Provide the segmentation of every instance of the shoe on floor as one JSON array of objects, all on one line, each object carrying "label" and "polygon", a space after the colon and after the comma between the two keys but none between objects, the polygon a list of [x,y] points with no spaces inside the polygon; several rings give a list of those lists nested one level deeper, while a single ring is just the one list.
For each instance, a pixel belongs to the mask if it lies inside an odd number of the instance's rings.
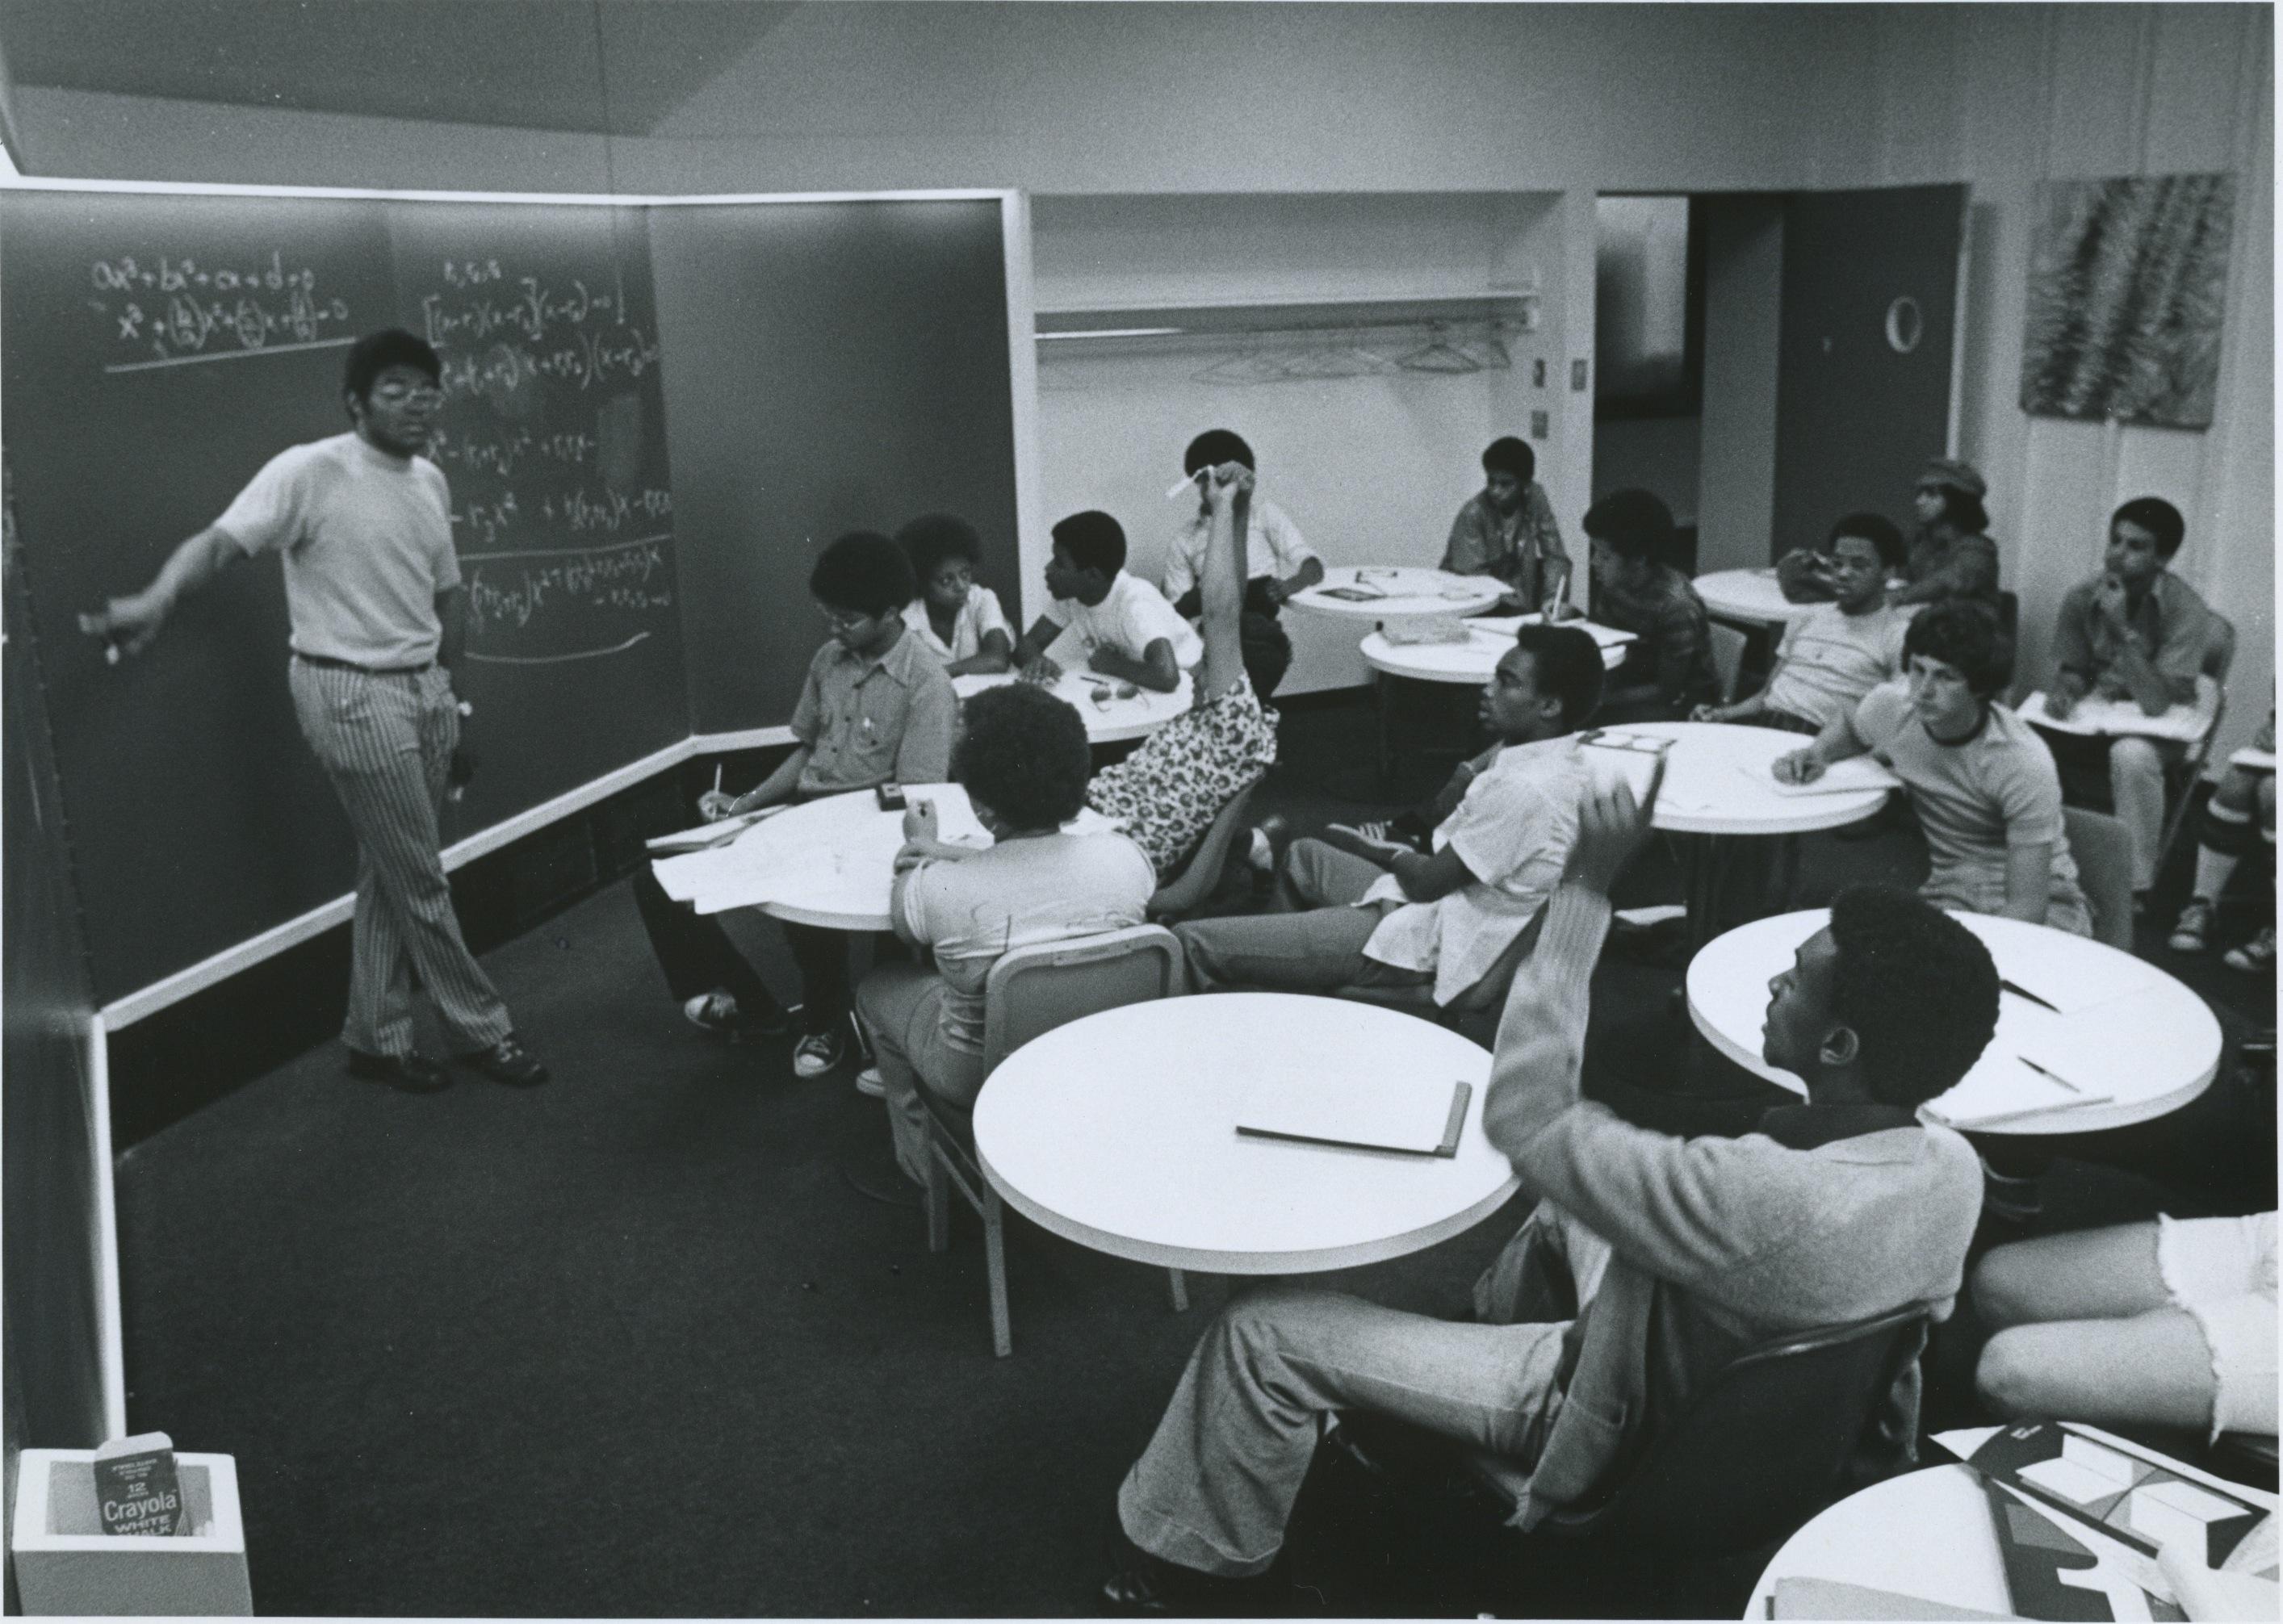
[{"label": "shoe on floor", "polygon": [[2203,952],[2209,949],[2215,913],[2214,905],[2207,898],[2194,897],[2184,907],[2174,926],[2168,944],[2172,951],[2186,953]]},{"label": "shoe on floor", "polygon": [[837,1030],[806,1035],[795,1045],[791,1068],[797,1077],[810,1078],[821,1076],[838,1068],[846,1058],[849,1044],[845,1031]]},{"label": "shoe on floor", "polygon": [[1274,1617],[1286,1611],[1279,1603],[1290,1593],[1289,1581],[1282,1576],[1283,1556],[1262,1575],[1248,1578],[1224,1578],[1182,1567],[1141,1549],[1120,1528],[1115,1539],[1112,1571],[1102,1583],[1098,1596],[1103,1611],[1113,1616]]},{"label": "shoe on floor", "polygon": [[735,996],[720,988],[684,1001],[682,1010],[687,1019],[702,1029],[735,1042],[752,1037],[780,1037],[790,1030],[790,1015],[773,998],[763,1010],[748,1012]]},{"label": "shoe on floor", "polygon": [[878,1067],[875,1064],[868,1066],[861,1071],[855,1078],[854,1084],[857,1092],[869,1098],[884,1099],[885,1092],[884,1081]]},{"label": "shoe on floor", "polygon": [[353,1076],[409,1093],[432,1093],[448,1086],[450,1076],[444,1068],[433,1060],[415,1051],[401,1054],[375,1054],[353,1048],[348,1048],[347,1071]]},{"label": "shoe on floor", "polygon": [[2238,970],[2255,973],[2272,968],[2277,954],[2276,929],[2269,925],[2250,941],[2229,951],[2225,956],[2225,963]]},{"label": "shoe on floor", "polygon": [[511,1035],[488,1048],[463,1057],[466,1062],[495,1081],[510,1086],[527,1087],[547,1083],[550,1075],[547,1068]]}]

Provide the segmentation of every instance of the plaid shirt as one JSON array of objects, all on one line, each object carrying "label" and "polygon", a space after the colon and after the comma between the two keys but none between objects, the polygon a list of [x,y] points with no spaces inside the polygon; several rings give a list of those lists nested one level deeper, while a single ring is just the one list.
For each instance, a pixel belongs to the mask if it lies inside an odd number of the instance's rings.
[{"label": "plaid shirt", "polygon": [[1595,583],[1592,615],[1595,622],[1637,633],[1625,663],[1609,675],[1612,689],[1654,685],[1669,716],[1683,719],[1694,705],[1715,701],[1718,684],[1710,657],[1707,610],[1690,581],[1668,565],[1652,564],[1640,586],[1626,588]]},{"label": "plaid shirt", "polygon": [[1546,574],[1549,566],[1567,567],[1567,558],[1556,519],[1544,487],[1533,480],[1526,487],[1521,502],[1514,515],[1500,515],[1484,493],[1478,493],[1464,504],[1453,520],[1441,568],[1453,573],[1489,575],[1505,581],[1533,609],[1541,604],[1548,584]]}]

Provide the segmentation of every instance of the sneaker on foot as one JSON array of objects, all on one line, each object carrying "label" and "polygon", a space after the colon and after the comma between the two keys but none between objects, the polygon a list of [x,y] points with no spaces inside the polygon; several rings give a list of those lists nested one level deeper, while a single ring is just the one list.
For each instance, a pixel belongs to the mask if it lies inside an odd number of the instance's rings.
[{"label": "sneaker on foot", "polygon": [[2277,958],[2276,928],[2270,926],[2264,928],[2250,941],[2229,951],[2225,956],[2225,963],[2240,971],[2256,972],[2271,968]]},{"label": "sneaker on foot", "polygon": [[796,1077],[807,1078],[821,1076],[838,1067],[846,1056],[848,1043],[844,1032],[833,1030],[808,1034],[797,1044],[793,1052],[792,1069]]},{"label": "sneaker on foot", "polygon": [[854,1086],[859,1093],[870,1098],[885,1098],[884,1080],[878,1067],[876,1063],[863,1068],[855,1078]]},{"label": "sneaker on foot", "polygon": [[687,1019],[705,1030],[734,1041],[751,1037],[781,1037],[790,1027],[790,1017],[773,999],[759,1012],[747,1011],[735,996],[719,988],[685,1001],[682,1008]]},{"label": "sneaker on foot", "polygon": [[544,1064],[525,1049],[511,1034],[489,1048],[464,1056],[464,1061],[495,1081],[510,1086],[527,1087],[547,1083],[550,1075]]},{"label": "sneaker on foot", "polygon": [[2193,897],[2183,909],[2174,927],[2168,944],[2172,951],[2186,953],[2206,952],[2209,948],[2215,912],[2214,905],[2206,898]]}]

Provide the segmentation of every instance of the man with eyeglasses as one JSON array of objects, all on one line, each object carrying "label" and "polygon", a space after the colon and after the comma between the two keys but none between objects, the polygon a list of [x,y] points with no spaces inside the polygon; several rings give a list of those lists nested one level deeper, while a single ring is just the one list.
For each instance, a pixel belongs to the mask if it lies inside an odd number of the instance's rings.
[{"label": "man with eyeglasses", "polygon": [[179,602],[242,558],[269,550],[281,555],[291,628],[290,685],[299,725],[339,796],[359,843],[350,988],[343,1034],[351,1074],[408,1092],[432,1092],[448,1084],[446,1068],[415,1047],[410,979],[416,970],[460,1057],[497,1082],[522,1087],[546,1082],[548,1069],[518,1042],[507,1007],[463,940],[441,859],[439,818],[463,715],[450,677],[464,642],[465,595],[453,545],[447,479],[425,453],[442,398],[440,361],[432,346],[411,333],[393,328],[361,338],[347,354],[343,397],[352,431],[284,451],[266,464],[215,522],[179,545],[147,588],[80,618],[82,630],[131,657],[151,643]]}]

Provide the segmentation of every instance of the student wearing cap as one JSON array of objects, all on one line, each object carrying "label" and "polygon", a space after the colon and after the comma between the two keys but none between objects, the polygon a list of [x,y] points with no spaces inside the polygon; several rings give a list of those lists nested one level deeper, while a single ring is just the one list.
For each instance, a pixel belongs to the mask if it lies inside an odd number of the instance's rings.
[{"label": "student wearing cap", "polygon": [[1567,584],[1570,564],[1551,503],[1542,486],[1534,480],[1536,455],[1526,441],[1509,436],[1495,439],[1481,455],[1485,486],[1462,506],[1453,522],[1440,568],[1453,574],[1492,576],[1508,585],[1507,606],[1534,613],[1544,609],[1547,594]]},{"label": "student wearing cap", "polygon": [[1717,699],[1718,681],[1710,659],[1708,610],[1689,580],[1655,555],[1671,540],[1674,524],[1664,501],[1644,489],[1625,489],[1605,497],[1588,510],[1582,524],[1589,539],[1594,621],[1637,634],[1623,664],[1611,673],[1600,713],[1604,722],[1683,719]]},{"label": "student wearing cap", "polygon": [[1910,542],[1903,571],[1906,584],[1893,594],[1891,602],[1907,607],[1961,597],[1998,604],[1999,563],[1996,545],[1987,535],[1986,481],[1975,467],[1959,459],[1939,458],[1929,461],[1915,485],[1913,501],[1918,527]]},{"label": "student wearing cap", "polygon": [[[1245,669],[1258,696],[1265,704],[1273,695],[1292,658],[1291,641],[1278,620],[1282,606],[1291,595],[1324,579],[1324,566],[1283,509],[1253,492],[1245,544],[1246,591],[1240,628]],[[1210,493],[1200,478],[1198,507],[1173,537],[1162,584],[1165,595],[1183,617],[1196,618],[1202,613],[1198,584],[1212,522]],[[1226,429],[1212,429],[1196,437],[1184,452],[1183,470],[1194,479],[1211,470],[1233,464],[1251,471],[1258,469],[1253,451],[1241,437]]]}]

